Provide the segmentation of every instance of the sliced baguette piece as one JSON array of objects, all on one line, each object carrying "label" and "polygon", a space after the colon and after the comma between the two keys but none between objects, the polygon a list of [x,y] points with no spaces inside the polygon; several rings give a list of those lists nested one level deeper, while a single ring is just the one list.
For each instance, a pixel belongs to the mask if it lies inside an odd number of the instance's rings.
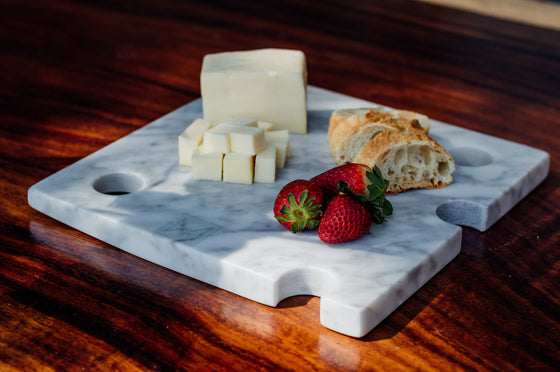
[{"label": "sliced baguette piece", "polygon": [[455,169],[455,163],[451,155],[421,129],[408,128],[407,130],[393,130],[381,132],[367,142],[356,155],[352,162],[364,164],[370,167],[377,165],[380,169],[384,177],[389,183],[387,192],[392,194],[416,188],[441,188],[453,182],[452,173]]},{"label": "sliced baguette piece", "polygon": [[350,117],[357,116],[354,120],[365,121],[365,115],[371,110],[379,110],[379,108],[357,108],[355,109],[347,109],[337,110],[332,113],[329,121],[329,125],[328,129],[327,138],[330,142],[330,140],[332,133],[339,124],[344,121]]},{"label": "sliced baguette piece", "polygon": [[385,131],[391,131],[396,130],[405,131],[409,128],[422,131],[423,129],[417,120],[406,117],[396,118],[393,113],[389,113],[376,110],[368,110],[364,115],[363,111],[359,110],[356,115],[347,116],[345,119],[338,123],[334,122],[336,126],[331,132],[329,143],[335,159],[338,164],[343,164],[348,162],[352,162],[353,159],[365,144],[379,133]]},{"label": "sliced baguette piece", "polygon": [[363,121],[367,121],[366,115],[372,111],[391,114],[392,118],[399,119],[399,118],[406,119],[416,119],[427,134],[430,128],[430,124],[429,119],[426,115],[408,110],[403,110],[386,108],[379,106],[376,107],[364,108],[345,109],[337,110],[332,113],[329,121],[329,125],[327,137],[330,140],[332,133],[339,124],[350,117],[355,116],[359,116]]}]

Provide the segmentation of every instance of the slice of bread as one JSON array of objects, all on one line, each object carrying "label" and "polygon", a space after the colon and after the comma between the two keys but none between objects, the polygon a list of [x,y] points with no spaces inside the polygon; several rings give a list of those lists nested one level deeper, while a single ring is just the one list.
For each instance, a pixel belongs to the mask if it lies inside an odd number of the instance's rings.
[{"label": "slice of bread", "polygon": [[392,118],[390,114],[379,113],[374,119],[369,114],[363,115],[352,115],[343,120],[332,130],[329,142],[332,151],[336,162],[340,164],[351,162],[356,155],[367,141],[379,133],[386,130],[393,130],[391,123]]},{"label": "slice of bread", "polygon": [[329,141],[331,137],[332,133],[340,123],[344,121],[350,117],[356,117],[352,120],[359,121],[366,121],[365,117],[368,112],[373,109],[369,108],[360,108],[358,109],[347,109],[337,110],[332,113],[329,122],[328,132],[327,137]]},{"label": "slice of bread", "polygon": [[[456,169],[452,156],[428,135],[429,127],[429,120],[423,115],[408,111],[399,110],[399,115],[383,111],[368,109],[336,110],[331,117],[328,136],[330,145],[337,163],[342,164],[350,162],[364,164],[370,167],[377,165],[380,169],[385,179],[389,181],[388,193],[396,193],[415,188],[439,188],[449,184],[453,180],[451,173]],[[423,126],[418,119],[419,115],[424,116],[426,122]]]},{"label": "slice of bread", "polygon": [[335,111],[331,116],[327,137],[336,162],[342,164],[352,161],[356,155],[369,139],[373,138],[379,133],[388,130],[405,130],[410,127],[427,131],[429,127],[424,128],[420,125],[419,121],[413,118],[413,113],[407,111],[389,112],[371,109],[350,109]]},{"label": "slice of bread", "polygon": [[383,176],[389,183],[387,193],[396,193],[415,188],[441,188],[453,182],[452,173],[455,169],[455,163],[450,154],[424,132],[420,130],[416,131],[412,130],[403,131],[399,130],[381,132],[365,144],[354,158],[353,162],[367,165],[372,168],[376,164],[380,169]]}]

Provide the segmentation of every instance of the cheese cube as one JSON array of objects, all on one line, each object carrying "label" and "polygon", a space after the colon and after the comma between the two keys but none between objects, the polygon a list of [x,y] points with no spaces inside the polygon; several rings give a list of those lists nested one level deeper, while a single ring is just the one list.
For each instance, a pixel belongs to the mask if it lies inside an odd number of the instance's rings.
[{"label": "cheese cube", "polygon": [[201,180],[221,181],[222,179],[224,154],[220,153],[210,152],[202,147],[194,151],[192,158],[192,167],[194,179]]},{"label": "cheese cube", "polygon": [[279,168],[284,168],[287,160],[287,147],[282,145],[277,144],[273,144],[269,146],[275,148],[276,152],[276,167]]},{"label": "cheese cube", "polygon": [[246,127],[240,126],[232,129],[230,133],[231,148],[231,152],[251,155],[255,155],[266,147],[265,138],[265,133],[264,129],[255,127]]},{"label": "cheese cube", "polygon": [[281,130],[277,131],[273,131],[265,132],[265,142],[268,147],[274,146],[276,149],[276,168],[284,168],[286,160],[290,155],[289,138],[289,134],[287,130]]},{"label": "cheese cube", "polygon": [[203,139],[204,146],[208,148],[210,152],[214,152],[226,154],[231,152],[230,132],[234,128],[232,125],[224,124],[220,124],[205,132]]},{"label": "cheese cube", "polygon": [[254,182],[267,183],[275,183],[276,167],[276,146],[270,146],[256,155],[255,160],[255,167]]},{"label": "cheese cube", "polygon": [[307,133],[307,80],[306,59],[304,53],[296,50],[278,49],[260,49],[256,50],[219,53],[206,55],[203,60],[200,80],[203,109],[203,117],[208,120],[219,123],[237,117],[248,117],[267,122],[274,122],[276,129],[286,129],[293,133]]},{"label": "cheese cube", "polygon": [[288,130],[271,130],[273,131],[269,131],[265,132],[265,141],[268,143],[280,144],[284,145],[285,143],[288,148],[289,148],[289,143],[290,139]]},{"label": "cheese cube", "polygon": [[273,124],[268,122],[260,121],[259,122],[258,120],[257,125],[259,128],[263,128],[265,131],[269,131],[272,130],[273,126]]},{"label": "cheese cube", "polygon": [[223,161],[223,182],[249,184],[253,183],[254,175],[254,156],[248,154],[234,153],[225,154]]},{"label": "cheese cube", "polygon": [[202,142],[204,133],[213,126],[210,121],[204,120],[199,118],[192,122],[178,138],[179,165],[190,166],[193,153]]}]

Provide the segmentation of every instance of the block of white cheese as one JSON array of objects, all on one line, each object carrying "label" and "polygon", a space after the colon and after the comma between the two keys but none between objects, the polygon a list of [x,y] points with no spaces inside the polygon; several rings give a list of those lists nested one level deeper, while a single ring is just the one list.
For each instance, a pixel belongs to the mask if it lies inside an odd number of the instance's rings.
[{"label": "block of white cheese", "polygon": [[270,146],[265,149],[256,155],[255,160],[255,165],[254,182],[265,183],[274,183],[276,175],[276,146]]},{"label": "block of white cheese", "polygon": [[230,132],[231,150],[232,153],[238,153],[251,155],[255,155],[266,147],[265,138],[265,133],[264,129],[256,127],[234,126],[230,126],[231,130]]},{"label": "block of white cheese", "polygon": [[194,179],[201,180],[221,181],[223,173],[223,162],[224,154],[220,153],[212,152],[202,146],[193,152],[192,157],[192,170]]},{"label": "block of white cheese", "polygon": [[257,50],[217,53],[206,55],[203,60],[201,75],[201,92],[204,118],[216,123],[224,122],[237,117],[249,117],[261,121],[274,123],[276,129],[286,129],[293,133],[298,133],[302,134],[307,132],[307,76],[306,61],[304,53],[296,50],[278,49],[261,49]]},{"label": "block of white cheese", "polygon": [[290,155],[289,140],[289,134],[287,130],[280,130],[276,131],[269,131],[265,132],[265,142],[268,147],[276,147],[276,168],[284,168],[287,159]]},{"label": "block of white cheese", "polygon": [[178,138],[179,165],[190,166],[191,164],[191,158],[193,153],[202,142],[204,134],[207,131],[212,127],[212,122],[205,120],[199,118],[192,122]]},{"label": "block of white cheese", "polygon": [[253,183],[254,175],[254,156],[249,154],[235,153],[230,153],[224,155],[223,162],[223,182],[249,184]]}]

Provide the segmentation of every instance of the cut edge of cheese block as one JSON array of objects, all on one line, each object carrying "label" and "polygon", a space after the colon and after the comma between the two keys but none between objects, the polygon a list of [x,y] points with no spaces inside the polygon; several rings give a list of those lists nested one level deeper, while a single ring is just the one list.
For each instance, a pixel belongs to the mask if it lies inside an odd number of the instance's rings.
[{"label": "cut edge of cheese block", "polygon": [[266,131],[264,132],[272,131],[274,128],[274,124],[269,122],[263,121],[257,121],[257,127],[262,128]]},{"label": "cut edge of cheese block", "polygon": [[251,154],[233,153],[225,154],[223,161],[223,181],[231,183],[252,184],[254,179],[255,169],[255,157]]},{"label": "cut edge of cheese block", "polygon": [[194,179],[201,180],[221,181],[223,177],[223,162],[224,154],[212,152],[200,147],[192,154],[192,170]]},{"label": "cut edge of cheese block", "polygon": [[230,126],[221,124],[206,131],[203,136],[203,143],[205,147],[207,147],[209,152],[215,152],[227,154],[227,153],[231,152],[230,134],[229,134],[231,130]]},{"label": "cut edge of cheese block", "polygon": [[206,119],[196,118],[178,137],[178,142],[179,164],[185,166],[191,166],[191,160],[193,152],[200,146],[203,140],[204,133],[208,130],[212,128],[212,123]]},{"label": "cut edge of cheese block", "polygon": [[231,150],[232,153],[238,153],[251,155],[255,155],[266,147],[265,137],[265,133],[264,129],[256,127],[240,127],[235,128],[230,132]]},{"label": "cut edge of cheese block", "polygon": [[276,162],[277,150],[275,146],[269,146],[255,156],[255,169],[254,182],[261,183],[274,183],[276,178]]},{"label": "cut edge of cheese block", "polygon": [[277,150],[276,163],[276,168],[284,168],[287,158],[290,157],[290,147],[289,132],[286,130],[279,130],[277,131],[273,131],[265,132],[265,141],[268,146],[275,146]]}]

